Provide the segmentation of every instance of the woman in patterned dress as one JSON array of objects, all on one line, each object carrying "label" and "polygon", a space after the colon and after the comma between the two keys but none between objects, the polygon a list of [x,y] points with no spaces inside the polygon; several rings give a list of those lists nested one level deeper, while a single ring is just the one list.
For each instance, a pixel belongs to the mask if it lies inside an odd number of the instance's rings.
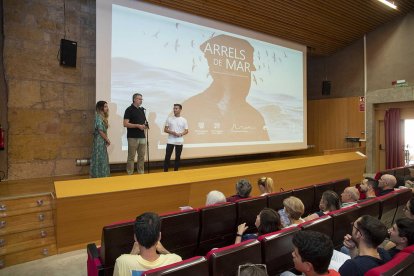
[{"label": "woman in patterned dress", "polygon": [[105,177],[110,176],[109,160],[108,155],[107,148],[110,144],[107,134],[108,124],[108,113],[109,111],[107,102],[103,101],[98,101],[96,105],[96,110],[94,128],[94,138],[93,142],[92,151],[90,171],[90,175],[92,178]]}]

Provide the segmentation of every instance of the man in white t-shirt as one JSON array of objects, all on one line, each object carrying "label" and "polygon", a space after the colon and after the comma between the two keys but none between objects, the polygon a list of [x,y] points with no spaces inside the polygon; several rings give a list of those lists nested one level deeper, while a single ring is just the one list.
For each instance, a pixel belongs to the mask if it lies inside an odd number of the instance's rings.
[{"label": "man in white t-shirt", "polygon": [[114,276],[131,276],[133,272],[141,272],[178,262],[182,260],[180,256],[168,252],[162,245],[160,241],[161,237],[160,228],[161,230],[161,224],[159,216],[154,213],[147,212],[137,217],[135,222],[134,229],[135,234],[134,236],[135,242],[132,250],[130,254],[124,254],[117,258],[114,269]]},{"label": "man in white t-shirt", "polygon": [[164,131],[169,134],[167,142],[165,158],[164,163],[164,172],[167,172],[169,166],[172,153],[175,147],[175,158],[174,171],[178,171],[180,163],[181,154],[183,147],[183,143],[184,141],[183,136],[188,133],[188,127],[187,120],[180,116],[182,108],[181,104],[174,104],[173,110],[174,116],[168,117],[165,124]]}]

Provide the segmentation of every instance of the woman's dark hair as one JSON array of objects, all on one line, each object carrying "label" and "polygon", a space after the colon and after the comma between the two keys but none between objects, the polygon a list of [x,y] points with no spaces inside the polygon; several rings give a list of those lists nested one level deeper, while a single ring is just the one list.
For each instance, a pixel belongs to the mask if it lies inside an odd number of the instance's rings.
[{"label": "woman's dark hair", "polygon": [[265,234],[277,231],[281,229],[282,229],[282,227],[279,214],[274,210],[269,208],[265,208],[260,212],[259,216],[260,218],[260,224],[258,228],[258,234],[259,236]]},{"label": "woman's dark hair", "polygon": [[96,104],[96,112],[100,113],[103,112],[105,104],[107,104],[107,102],[105,101],[98,101]]},{"label": "woman's dark hair", "polygon": [[341,205],[340,199],[337,193],[331,190],[326,190],[322,195],[322,199],[325,201],[327,210],[324,211],[330,211],[339,210]]}]

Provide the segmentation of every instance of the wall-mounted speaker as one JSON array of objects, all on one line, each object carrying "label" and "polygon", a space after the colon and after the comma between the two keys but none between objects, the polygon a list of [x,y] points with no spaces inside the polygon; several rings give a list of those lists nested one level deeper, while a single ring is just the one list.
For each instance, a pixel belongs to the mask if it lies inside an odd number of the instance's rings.
[{"label": "wall-mounted speaker", "polygon": [[60,65],[65,66],[72,67],[76,67],[77,49],[77,42],[64,39],[61,39],[60,50]]},{"label": "wall-mounted speaker", "polygon": [[323,81],[322,84],[322,95],[330,95],[331,89],[331,81]]}]

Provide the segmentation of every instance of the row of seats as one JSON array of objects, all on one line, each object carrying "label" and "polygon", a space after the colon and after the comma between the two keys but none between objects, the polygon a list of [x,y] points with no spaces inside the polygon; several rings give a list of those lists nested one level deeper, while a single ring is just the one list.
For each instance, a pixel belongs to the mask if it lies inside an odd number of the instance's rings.
[{"label": "row of seats", "polygon": [[[144,272],[143,275],[150,276],[173,276],[196,275],[204,276],[213,275],[234,275],[238,265],[248,263],[256,263],[260,254],[258,245],[260,241],[248,241],[239,245],[231,246],[213,251],[207,255],[207,258],[199,256],[177,263]],[[414,275],[414,245],[411,245],[400,252],[390,261],[383,265],[370,270],[364,275],[369,276],[392,275]],[[267,267],[269,275],[276,275],[280,272],[290,268],[294,264],[285,261],[292,258],[290,253],[289,256],[282,255],[281,265],[275,271],[273,267]],[[294,229],[289,229],[283,233],[275,234],[270,238],[280,241],[284,239],[284,242],[290,243],[292,236],[299,230],[296,228]],[[265,237],[260,240],[262,259],[266,260],[266,254],[270,257],[269,253],[270,246],[266,245]],[[287,248],[291,249],[291,244]],[[231,264],[226,266],[223,264]]]},{"label": "row of seats", "polygon": [[[266,196],[249,198],[233,203],[229,203],[204,207],[197,209],[186,211],[169,213],[161,215],[162,241],[165,248],[179,255],[184,259],[199,255],[204,255],[213,248],[218,248],[234,243],[237,226],[245,221],[249,227],[249,233],[257,230],[254,223],[257,215],[263,208],[267,207],[277,210],[283,208],[283,199],[293,195],[302,200],[308,213],[318,210],[319,201],[323,192],[327,190],[334,190],[340,193],[351,184],[348,178],[329,182],[271,194]],[[113,223],[103,228],[99,253],[101,270],[106,271],[111,275],[116,259],[122,254],[129,253],[134,242],[133,238],[134,232],[133,227],[134,221]],[[90,244],[87,249],[92,252],[98,252],[96,244]]]},{"label": "row of seats", "polygon": [[[226,246],[211,250],[203,257],[199,256],[188,259],[176,264],[148,271],[143,275],[235,275],[237,268],[240,264],[251,263],[261,263],[266,264],[269,275],[275,275],[283,271],[293,268],[293,263],[291,255],[292,249],[291,241],[294,234],[299,231],[311,230],[321,232],[331,237],[337,249],[342,245],[344,235],[352,231],[351,223],[357,219],[360,215],[369,214],[376,217],[391,226],[395,219],[402,216],[402,207],[411,197],[411,190],[403,189],[391,193],[387,195],[369,200],[330,213],[317,219],[303,223],[295,227],[286,228],[276,232],[263,235],[256,240],[247,241],[239,244]],[[194,212],[191,210],[178,216],[184,216]],[[93,256],[88,255],[88,259],[92,264]],[[99,259],[99,256],[96,252],[95,259]],[[174,238],[179,239],[178,234]],[[181,233],[181,236],[186,234]],[[178,251],[170,250],[174,252]]]},{"label": "row of seats", "polygon": [[399,167],[382,171],[376,173],[375,178],[377,181],[382,175],[387,174],[389,174],[394,175],[397,179],[398,180],[403,180],[407,177],[409,177],[411,176],[410,169],[414,169],[414,165],[409,165],[411,166]]}]

